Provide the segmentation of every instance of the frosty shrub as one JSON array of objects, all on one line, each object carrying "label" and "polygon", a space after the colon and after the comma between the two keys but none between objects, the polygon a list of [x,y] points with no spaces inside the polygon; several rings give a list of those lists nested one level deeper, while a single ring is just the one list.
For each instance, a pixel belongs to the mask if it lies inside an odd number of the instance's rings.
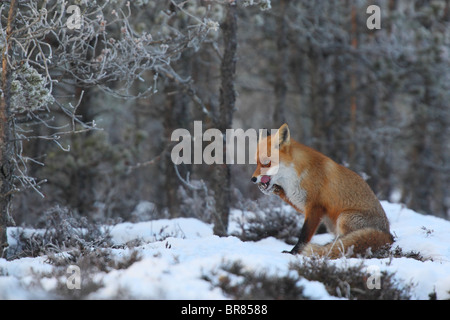
[{"label": "frosty shrub", "polygon": [[281,204],[280,200],[274,197],[262,197],[257,200],[240,200],[239,207],[242,211],[242,215],[235,215],[231,218],[239,225],[239,230],[232,234],[244,241],[257,241],[269,237],[274,237],[283,240],[289,244],[295,244],[299,231],[301,228],[303,218],[290,207]]},{"label": "frosty shrub", "polygon": [[211,283],[212,286],[220,288],[229,298],[239,300],[243,299],[248,300],[294,300],[304,300],[309,298],[303,294],[303,287],[298,284],[301,278],[291,273],[282,275],[272,274],[262,271],[256,271],[248,270],[241,261],[235,261],[233,262],[224,262],[220,267],[218,271],[203,275],[203,279]]},{"label": "frosty shrub", "polygon": [[205,184],[201,181],[194,180],[190,182],[191,186],[196,188],[191,188],[185,185],[180,185],[178,189],[178,196],[181,200],[180,207],[180,216],[190,217],[194,217],[201,220],[205,222],[211,223],[215,208],[214,205],[214,198],[211,193],[204,185]]},{"label": "frosty shrub", "polygon": [[21,67],[14,71],[12,75],[11,92],[11,112],[14,114],[26,114],[34,111],[38,111],[43,109],[54,102],[54,98],[51,94],[50,90],[46,88],[46,81],[38,71],[25,62]]},{"label": "frosty shrub", "polygon": [[288,271],[279,273],[249,270],[241,261],[227,261],[222,264],[219,269],[203,275],[203,279],[211,283],[212,287],[218,287],[228,296],[232,299],[273,299],[277,300],[294,299],[302,300],[315,298],[304,294],[304,289],[300,281],[304,279],[323,283],[327,291],[331,296],[353,300],[402,300],[410,298],[412,285],[400,283],[394,278],[395,273],[381,272],[381,289],[368,289],[367,284],[367,279],[369,275],[364,261],[354,266],[338,266],[330,260],[324,259],[306,258],[296,263],[291,264]]},{"label": "frosty shrub", "polygon": [[56,206],[46,211],[42,216],[38,224],[39,229],[30,234],[26,229],[18,228],[13,232],[14,244],[8,248],[8,259],[12,259],[24,257],[34,257],[42,255],[74,250],[88,251],[97,248],[104,248],[112,245],[108,229],[97,224],[91,223],[87,219],[77,216],[67,208]]},{"label": "frosty shrub", "polygon": [[[103,287],[103,281],[98,277],[98,273],[108,273],[112,271],[126,269],[136,262],[142,260],[137,250],[132,250],[128,253],[120,257],[116,257],[110,248],[96,248],[91,250],[83,250],[77,249],[64,254],[56,254],[52,253],[48,255],[47,262],[54,266],[53,270],[51,274],[45,274],[39,275],[43,278],[49,277],[57,280],[57,285],[48,293],[58,299],[89,299],[89,294],[96,292]],[[80,280],[80,290],[69,289],[66,282],[68,266],[74,265],[78,266],[82,272],[82,276]],[[118,290],[116,294],[116,299],[122,299],[127,297],[125,291]],[[38,288],[42,283],[42,279],[35,284]]]},{"label": "frosty shrub", "polygon": [[394,277],[395,273],[390,273],[386,271],[382,271],[380,276],[381,284],[380,289],[369,289],[367,286],[367,279],[369,275],[363,259],[359,264],[352,266],[338,266],[330,260],[319,258],[305,258],[298,263],[292,263],[289,268],[298,273],[298,276],[303,277],[308,280],[322,282],[330,295],[355,300],[405,300],[411,297],[410,292],[413,284],[407,284],[399,283]]}]

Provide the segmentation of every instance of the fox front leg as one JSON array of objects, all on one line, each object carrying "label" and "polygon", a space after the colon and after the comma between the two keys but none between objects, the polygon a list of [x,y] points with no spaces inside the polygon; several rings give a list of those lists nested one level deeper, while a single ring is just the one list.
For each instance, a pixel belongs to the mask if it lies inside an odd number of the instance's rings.
[{"label": "fox front leg", "polygon": [[297,244],[289,251],[283,251],[283,253],[297,254],[301,252],[305,245],[310,241],[312,237],[315,233],[320,223],[322,215],[323,215],[322,210],[314,210],[314,214],[310,215],[308,210],[305,216],[305,220],[301,230]]}]

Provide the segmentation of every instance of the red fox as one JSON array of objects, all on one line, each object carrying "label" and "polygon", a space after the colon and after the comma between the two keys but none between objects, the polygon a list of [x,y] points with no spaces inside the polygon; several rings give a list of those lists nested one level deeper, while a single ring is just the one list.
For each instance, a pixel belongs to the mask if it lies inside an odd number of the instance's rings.
[{"label": "red fox", "polygon": [[[394,240],[390,232],[388,219],[378,199],[368,185],[359,175],[347,168],[338,164],[320,152],[299,143],[290,138],[290,132],[287,124],[283,124],[275,135],[260,138],[257,149],[257,167],[251,179],[260,189],[264,194],[275,194],[305,216],[304,223],[297,243],[292,250],[283,252],[294,254],[301,253],[308,256],[316,254],[334,259],[345,255],[353,257],[370,253],[369,248],[375,251],[386,245],[391,245]],[[336,240],[324,246],[309,243],[321,221],[323,221],[328,230],[336,235]],[[271,157],[267,151],[272,149],[272,144],[278,152],[278,157]]]}]

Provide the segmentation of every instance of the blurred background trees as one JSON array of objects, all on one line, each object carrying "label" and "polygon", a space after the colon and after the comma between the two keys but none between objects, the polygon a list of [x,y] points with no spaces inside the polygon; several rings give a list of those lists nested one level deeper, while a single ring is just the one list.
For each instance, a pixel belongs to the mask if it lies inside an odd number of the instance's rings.
[{"label": "blurred background trees", "polygon": [[[320,151],[364,176],[379,198],[403,203],[417,211],[449,219],[450,209],[450,0],[330,1],[177,1],[74,1],[85,15],[83,27],[76,42],[56,40],[54,33],[45,33],[38,43],[44,48],[52,48],[53,57],[48,58],[49,51],[30,52],[32,45],[16,56],[17,63],[26,58],[34,63],[34,69],[47,81],[40,87],[50,90],[52,98],[44,109],[50,111],[46,119],[55,121],[46,126],[35,122],[28,124],[33,136],[53,136],[68,122],[70,131],[83,129],[81,122],[97,129],[59,137],[57,145],[41,139],[22,139],[21,152],[27,155],[27,174],[37,181],[46,181],[35,188],[25,188],[12,199],[11,214],[17,223],[33,223],[44,210],[57,204],[66,206],[80,214],[96,220],[117,219],[132,220],[134,210],[141,201],[150,201],[148,217],[196,216],[208,221],[215,221],[231,207],[245,206],[245,200],[262,196],[250,181],[253,165],[214,166],[202,165],[180,165],[175,168],[170,158],[170,152],[174,144],[170,139],[173,129],[186,128],[193,134],[193,121],[201,120],[205,128],[278,128],[284,121],[289,124],[293,138]],[[373,4],[381,7],[381,30],[369,30],[366,25],[368,6]],[[2,26],[5,31],[9,3],[2,2]],[[67,118],[60,106],[70,104],[74,115]],[[38,68],[44,61],[51,62],[54,68]],[[25,17],[27,7],[20,3],[21,17]],[[38,1],[36,10],[52,2]]]}]

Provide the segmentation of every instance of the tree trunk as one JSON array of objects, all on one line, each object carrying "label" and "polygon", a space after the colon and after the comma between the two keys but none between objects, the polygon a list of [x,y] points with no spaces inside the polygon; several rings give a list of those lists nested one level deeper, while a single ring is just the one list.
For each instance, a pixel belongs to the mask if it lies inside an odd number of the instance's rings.
[{"label": "tree trunk", "polygon": [[[351,141],[349,147],[349,156],[348,156],[350,167],[353,168],[355,167],[356,150],[356,132],[357,110],[357,105],[356,90],[357,82],[356,67],[357,69],[356,63],[352,63],[351,69],[350,82],[351,89],[350,106],[350,115],[351,137]],[[357,23],[357,13],[355,5],[352,5],[351,10],[351,46],[356,53],[358,46]]]},{"label": "tree trunk", "polygon": [[[169,83],[166,88],[164,124],[165,136],[167,140],[165,144],[170,143],[170,136],[173,131],[178,128],[188,128],[190,118],[188,101],[178,85],[174,83]],[[180,216],[180,200],[178,194],[179,179],[176,174],[173,163],[171,159],[171,152],[169,150],[164,153],[166,158],[164,171],[165,169],[164,206],[169,210],[170,217],[174,218]],[[185,167],[190,172],[191,166],[186,164]],[[186,65],[191,62],[185,61]]]},{"label": "tree trunk", "polygon": [[276,100],[275,104],[275,108],[273,116],[273,124],[272,128],[277,128],[286,122],[285,110],[286,108],[287,82],[287,77],[289,70],[288,66],[289,60],[289,51],[287,33],[286,10],[288,5],[286,0],[280,0],[280,15],[277,19],[277,28],[278,30],[277,34],[278,38],[277,43],[277,57],[276,80],[274,86],[274,91]]},{"label": "tree trunk", "polygon": [[[214,120],[214,126],[223,133],[224,143],[226,147],[225,133],[227,128],[231,128],[236,98],[234,84],[236,61],[237,39],[236,40],[237,24],[237,7],[234,1],[228,5],[225,20],[221,25],[223,30],[224,52],[221,65],[221,77],[220,100],[219,111]],[[228,218],[230,209],[231,191],[231,176],[230,165],[225,163],[226,152],[224,152],[224,165],[216,164],[214,170],[213,186],[215,201],[216,212],[214,220],[214,234],[221,236],[227,235],[228,223]]]},{"label": "tree trunk", "polygon": [[10,102],[11,98],[11,82],[10,57],[12,54],[12,42],[10,39],[19,1],[11,0],[6,32],[6,41],[2,56],[2,88],[3,94],[0,100],[0,257],[4,257],[4,249],[8,246],[7,239],[7,226],[9,219],[9,215],[8,211],[13,187],[12,181],[13,171],[14,165],[12,161],[13,155],[13,145],[10,138],[11,126]]}]

